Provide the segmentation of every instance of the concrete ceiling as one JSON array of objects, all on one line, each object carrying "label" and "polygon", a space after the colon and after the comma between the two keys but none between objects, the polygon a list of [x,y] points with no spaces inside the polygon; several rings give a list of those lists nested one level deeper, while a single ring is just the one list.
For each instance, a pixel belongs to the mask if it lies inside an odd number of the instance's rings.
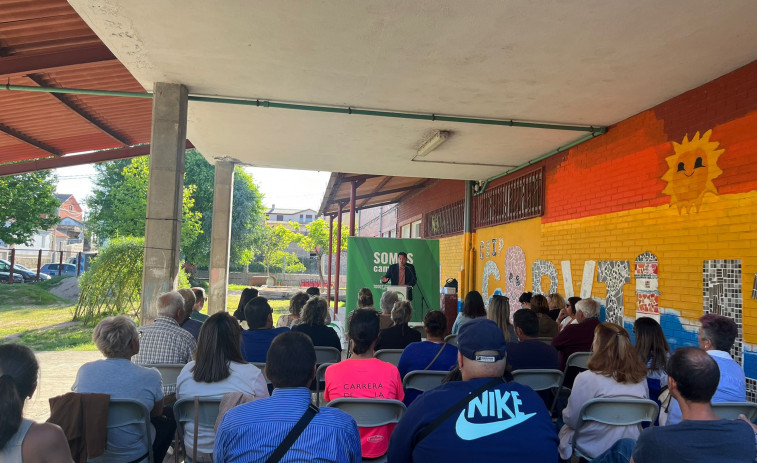
[{"label": "concrete ceiling", "polygon": [[[572,2],[516,0],[311,1],[307,2],[225,0],[217,3],[200,0],[68,0],[75,9],[116,56],[149,92],[156,81],[184,83],[193,94],[384,110],[587,125],[611,125],[757,59],[757,3],[753,0],[710,1],[706,0],[576,0]],[[250,165],[386,175],[466,179],[484,179],[584,136],[581,132],[475,125],[190,102],[188,137],[207,158],[230,156]],[[449,141],[418,163],[411,161],[420,145],[435,129],[454,132]]]}]

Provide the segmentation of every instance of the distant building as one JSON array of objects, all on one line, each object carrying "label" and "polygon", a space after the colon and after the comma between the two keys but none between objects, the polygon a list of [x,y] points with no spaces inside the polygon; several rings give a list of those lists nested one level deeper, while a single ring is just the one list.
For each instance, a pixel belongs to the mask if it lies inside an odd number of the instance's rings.
[{"label": "distant building", "polygon": [[266,223],[273,226],[281,224],[286,226],[291,221],[296,222],[302,225],[305,225],[317,220],[317,211],[310,209],[290,209],[276,208],[274,204],[266,213],[267,217]]},{"label": "distant building", "polygon": [[17,249],[27,249],[55,251],[78,252],[85,251],[84,234],[86,228],[84,224],[83,215],[83,210],[74,196],[70,194],[55,194],[56,198],[61,202],[57,212],[61,220],[54,228],[47,230],[40,230],[33,237],[31,242],[27,245],[22,244],[14,246]]},{"label": "distant building", "polygon": [[364,237],[378,237],[393,238],[397,237],[397,214],[398,204],[382,205],[361,210],[357,217],[357,236]]}]

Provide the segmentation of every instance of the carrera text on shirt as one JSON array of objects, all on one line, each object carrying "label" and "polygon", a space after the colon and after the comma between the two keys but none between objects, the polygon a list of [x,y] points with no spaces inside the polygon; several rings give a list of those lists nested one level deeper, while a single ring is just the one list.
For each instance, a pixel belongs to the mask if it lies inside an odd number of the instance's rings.
[{"label": "carrera text on shirt", "polygon": [[456,422],[455,429],[458,436],[464,440],[474,440],[504,431],[512,427],[522,423],[534,416],[536,413],[523,414],[520,410],[521,401],[517,391],[506,391],[495,390],[484,392],[478,397],[469,402],[466,409],[461,412]]}]

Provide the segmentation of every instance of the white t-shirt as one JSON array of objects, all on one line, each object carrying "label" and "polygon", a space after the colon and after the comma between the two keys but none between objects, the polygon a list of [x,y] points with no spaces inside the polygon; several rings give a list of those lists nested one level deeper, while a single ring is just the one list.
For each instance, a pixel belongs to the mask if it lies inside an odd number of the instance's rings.
[{"label": "white t-shirt", "polygon": [[[214,396],[219,396],[229,392],[238,392],[259,397],[269,397],[269,394],[266,381],[261,371],[255,365],[230,362],[230,376],[220,381],[214,383],[196,382],[193,377],[192,369],[196,362],[191,360],[182,370],[177,379],[177,399]],[[215,436],[213,426],[200,426],[198,436],[198,461],[202,455],[212,455]],[[194,424],[190,422],[185,425],[184,441],[187,455],[192,455],[193,449]]]}]

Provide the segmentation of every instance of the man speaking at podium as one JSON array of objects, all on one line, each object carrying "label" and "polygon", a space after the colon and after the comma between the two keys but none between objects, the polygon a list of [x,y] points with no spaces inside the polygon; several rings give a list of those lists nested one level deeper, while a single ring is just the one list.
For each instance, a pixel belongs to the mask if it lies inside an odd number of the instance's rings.
[{"label": "man speaking at podium", "polygon": [[398,263],[389,266],[385,275],[381,278],[381,282],[385,284],[389,281],[391,285],[399,285],[414,286],[417,282],[417,278],[414,266],[407,263],[407,253],[403,251],[398,253]]}]

